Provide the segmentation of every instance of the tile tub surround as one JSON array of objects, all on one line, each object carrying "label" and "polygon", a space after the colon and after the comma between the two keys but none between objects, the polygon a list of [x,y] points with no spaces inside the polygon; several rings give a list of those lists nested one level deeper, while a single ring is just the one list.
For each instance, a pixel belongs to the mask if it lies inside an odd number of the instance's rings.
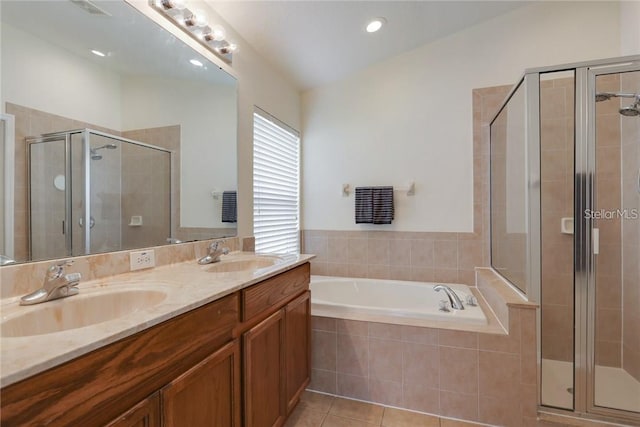
[{"label": "tile tub surround", "polygon": [[[81,296],[95,295],[113,290],[124,291],[143,288],[163,291],[167,295],[165,299],[150,308],[134,312],[119,318],[81,328],[41,335],[36,338],[30,336],[11,338],[0,337],[0,386],[5,386],[41,372],[155,325],[283,272],[308,262],[314,255],[283,255],[283,262],[261,270],[255,274],[251,271],[246,272],[215,274],[207,271],[211,266],[199,266],[192,257],[183,262],[166,263],[160,267],[108,276],[97,280],[82,281],[79,286]],[[4,316],[36,310],[41,306],[18,307],[18,297],[3,299],[0,304]],[[244,259],[256,255],[240,252],[228,254],[229,259]],[[64,299],[50,304],[64,304]],[[115,266],[105,262],[103,268]],[[176,251],[174,246],[168,246],[172,250]]]},{"label": "tile tub surround", "polygon": [[487,327],[487,331],[467,331],[349,320],[312,316],[312,390],[433,414],[495,425],[518,426],[535,421],[537,406],[536,304],[527,302],[496,273],[489,269],[477,269],[478,289],[489,304],[504,327],[501,334]]}]

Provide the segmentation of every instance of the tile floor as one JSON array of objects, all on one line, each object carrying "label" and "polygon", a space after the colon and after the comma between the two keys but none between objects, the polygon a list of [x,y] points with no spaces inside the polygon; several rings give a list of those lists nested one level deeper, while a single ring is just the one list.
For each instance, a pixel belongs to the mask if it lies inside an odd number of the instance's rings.
[{"label": "tile floor", "polygon": [[284,427],[369,427],[373,426],[396,427],[477,427],[480,425],[471,423],[448,419],[392,408],[384,407],[379,405],[330,396],[315,392],[305,391],[298,405],[286,423]]}]

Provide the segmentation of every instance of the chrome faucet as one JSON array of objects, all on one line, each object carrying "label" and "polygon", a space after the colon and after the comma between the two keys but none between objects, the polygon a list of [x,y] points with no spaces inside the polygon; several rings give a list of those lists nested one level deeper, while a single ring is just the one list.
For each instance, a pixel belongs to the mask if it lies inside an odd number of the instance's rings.
[{"label": "chrome faucet", "polygon": [[443,290],[447,295],[452,308],[456,310],[465,310],[462,302],[458,296],[450,287],[445,285],[440,284],[433,287],[434,290],[437,291]]},{"label": "chrome faucet", "polygon": [[31,305],[75,295],[79,293],[77,286],[81,278],[81,273],[76,273],[64,274],[64,268],[71,265],[73,261],[68,260],[55,263],[48,268],[44,279],[43,286],[39,289],[29,294],[22,297],[20,301],[20,305]]},{"label": "chrome faucet", "polygon": [[220,261],[220,256],[225,255],[229,253],[229,247],[220,247],[221,244],[225,242],[225,239],[220,241],[216,241],[211,243],[208,248],[208,254],[198,260],[198,264],[202,265],[206,264],[215,263]]}]

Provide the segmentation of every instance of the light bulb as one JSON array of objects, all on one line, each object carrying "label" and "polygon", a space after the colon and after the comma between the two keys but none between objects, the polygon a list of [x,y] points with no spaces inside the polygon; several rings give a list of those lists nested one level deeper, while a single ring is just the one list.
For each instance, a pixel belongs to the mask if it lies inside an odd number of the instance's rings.
[{"label": "light bulb", "polygon": [[384,24],[385,22],[386,24],[386,19],[384,18],[376,18],[367,24],[366,29],[367,32],[371,33],[376,32],[381,29]]},{"label": "light bulb", "polygon": [[196,59],[192,59],[189,61],[192,65],[196,66],[201,67],[203,66],[203,63],[200,61]]},{"label": "light bulb", "polygon": [[219,25],[213,25],[211,29],[211,33],[213,40],[217,41],[221,41],[225,39],[226,33],[223,27]]},{"label": "light bulb", "polygon": [[100,51],[96,50],[91,50],[91,52],[95,55],[102,57],[105,57],[106,55],[106,54]]},{"label": "light bulb", "polygon": [[198,10],[199,11],[194,11],[190,17],[185,19],[185,23],[187,26],[191,26],[204,27],[207,25],[207,16],[202,11]]},{"label": "light bulb", "polygon": [[185,8],[186,4],[185,0],[158,0],[157,5],[158,3],[165,9],[174,9],[181,10]]}]

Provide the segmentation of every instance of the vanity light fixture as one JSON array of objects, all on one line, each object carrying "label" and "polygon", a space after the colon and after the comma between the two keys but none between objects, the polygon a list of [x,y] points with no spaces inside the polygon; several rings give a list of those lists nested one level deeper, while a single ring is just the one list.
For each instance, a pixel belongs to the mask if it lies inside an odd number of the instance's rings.
[{"label": "vanity light fixture", "polygon": [[225,30],[221,25],[208,23],[206,15],[202,11],[189,8],[185,0],[148,0],[150,5],[157,11],[167,19],[180,28],[191,37],[228,64],[232,64],[232,54],[237,51],[237,45],[227,39]]},{"label": "vanity light fixture", "polygon": [[366,31],[369,33],[373,33],[379,31],[386,22],[386,19],[382,17],[378,17],[369,22],[366,27]]},{"label": "vanity light fixture", "polygon": [[105,57],[106,55],[106,54],[100,51],[94,49],[90,51],[92,52],[92,53],[97,56],[101,57]]},{"label": "vanity light fixture", "polygon": [[200,61],[196,59],[191,59],[189,62],[195,66],[202,67],[203,67],[203,63]]}]

